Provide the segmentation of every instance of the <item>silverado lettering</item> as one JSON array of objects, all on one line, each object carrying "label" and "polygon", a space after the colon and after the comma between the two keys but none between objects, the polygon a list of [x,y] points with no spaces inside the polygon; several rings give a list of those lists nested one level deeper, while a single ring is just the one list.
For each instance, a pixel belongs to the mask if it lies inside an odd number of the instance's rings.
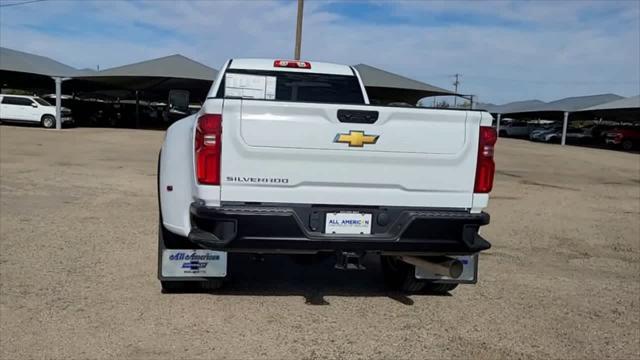
[{"label": "silverado lettering", "polygon": [[226,176],[226,182],[233,182],[248,183],[246,182],[255,183],[263,183],[282,184],[286,184],[290,181],[285,178],[271,178],[251,177]]}]

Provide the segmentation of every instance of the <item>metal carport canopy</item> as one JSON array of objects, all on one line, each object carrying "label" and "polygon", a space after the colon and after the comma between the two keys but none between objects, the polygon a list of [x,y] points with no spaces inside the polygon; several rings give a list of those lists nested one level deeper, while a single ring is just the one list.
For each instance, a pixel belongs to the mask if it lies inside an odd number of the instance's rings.
[{"label": "metal carport canopy", "polygon": [[365,64],[353,65],[359,73],[370,99],[374,99],[384,103],[397,102],[408,102],[415,105],[421,98],[437,95],[459,95],[454,92],[415,80],[393,73]]},{"label": "metal carport canopy", "polygon": [[106,69],[90,75],[93,77],[153,77],[174,78],[195,79],[200,80],[213,81],[217,73],[217,70],[178,54],[168,56],[149,60],[117,67]]},{"label": "metal carport canopy", "polygon": [[503,105],[501,109],[500,105],[492,110],[499,110],[491,113],[497,113],[497,129],[499,133],[501,116],[506,115],[517,117],[527,116],[536,117],[559,118],[561,115],[563,119],[563,126],[561,144],[565,146],[566,140],[566,134],[568,123],[570,113],[577,112],[583,109],[618,100],[623,99],[623,97],[613,94],[597,94],[599,95],[582,96],[565,98],[547,103],[542,102],[538,100],[525,101],[520,103],[529,105],[516,108],[511,106],[516,103]]},{"label": "metal carport canopy", "polygon": [[155,95],[173,89],[187,90],[203,100],[218,72],[214,69],[179,54],[168,56],[112,68],[90,74],[91,75],[75,77],[74,81],[77,87],[93,88],[98,84],[109,87],[134,91],[136,99],[136,127],[139,127],[139,92],[144,91]]},{"label": "metal carport canopy", "polygon": [[516,113],[520,111],[526,111],[530,109],[534,109],[542,106],[547,103],[538,100],[527,100],[523,101],[519,101],[501,105],[482,104],[478,104],[478,109],[482,109],[487,111],[493,114],[503,114]]},{"label": "metal carport canopy", "polygon": [[52,77],[71,77],[84,74],[84,72],[49,58],[7,48],[0,47],[0,70],[17,72],[40,75]]},{"label": "metal carport canopy", "polygon": [[49,58],[7,48],[0,47],[0,70],[3,79],[12,79],[19,81],[18,79],[27,79],[34,84],[43,83],[46,78],[51,78],[55,81],[56,97],[56,128],[61,129],[61,85],[63,81],[75,76],[81,76],[87,72],[76,69]]},{"label": "metal carport canopy", "polygon": [[179,88],[200,94],[207,92],[218,72],[217,70],[178,54],[108,69],[83,76],[75,77],[75,80],[103,84],[112,87],[135,91],[144,90],[162,90]]},{"label": "metal carport canopy", "polygon": [[629,97],[582,109],[575,112],[575,114],[584,117],[605,117],[609,120],[614,120],[623,122],[640,123],[640,95],[637,96]]},{"label": "metal carport canopy", "polygon": [[632,109],[636,109],[640,108],[640,95],[636,96],[621,99],[590,107],[579,110],[580,111],[594,111],[611,110]]}]

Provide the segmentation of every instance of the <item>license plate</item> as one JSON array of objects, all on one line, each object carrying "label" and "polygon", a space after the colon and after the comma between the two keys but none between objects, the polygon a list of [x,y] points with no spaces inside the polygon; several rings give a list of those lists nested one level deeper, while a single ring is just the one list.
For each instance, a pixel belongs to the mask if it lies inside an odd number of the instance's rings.
[{"label": "license plate", "polygon": [[325,233],[330,234],[371,234],[371,224],[372,214],[368,213],[342,212],[326,214]]},{"label": "license plate", "polygon": [[182,250],[166,249],[163,251],[162,268],[162,275],[165,277],[225,277],[227,269],[227,253],[225,252],[206,250],[200,249],[196,250],[188,249]]}]

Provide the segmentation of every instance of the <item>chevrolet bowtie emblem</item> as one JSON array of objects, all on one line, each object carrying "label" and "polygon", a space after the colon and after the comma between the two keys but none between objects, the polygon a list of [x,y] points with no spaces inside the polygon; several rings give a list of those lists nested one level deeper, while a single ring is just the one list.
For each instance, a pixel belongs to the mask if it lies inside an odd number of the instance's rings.
[{"label": "chevrolet bowtie emblem", "polygon": [[366,135],[364,131],[356,131],[350,130],[348,134],[337,134],[335,138],[334,137],[334,142],[339,143],[345,143],[349,144],[349,147],[363,147],[364,144],[374,144],[377,142],[379,135]]}]

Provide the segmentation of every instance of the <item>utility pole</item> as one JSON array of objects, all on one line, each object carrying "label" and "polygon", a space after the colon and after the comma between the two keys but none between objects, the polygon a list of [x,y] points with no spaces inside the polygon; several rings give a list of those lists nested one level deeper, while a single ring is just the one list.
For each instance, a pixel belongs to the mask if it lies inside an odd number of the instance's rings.
[{"label": "utility pole", "polygon": [[[459,79],[460,75],[460,74],[457,73],[453,76],[455,76],[455,80],[453,84],[455,88],[455,90],[454,90],[457,95],[458,91],[458,86],[460,83]],[[454,108],[456,107],[457,101],[457,96],[454,96]]]},{"label": "utility pole", "polygon": [[294,56],[295,60],[300,60],[301,46],[302,28],[303,16],[304,0],[298,0],[297,16],[296,33],[295,52]]}]

